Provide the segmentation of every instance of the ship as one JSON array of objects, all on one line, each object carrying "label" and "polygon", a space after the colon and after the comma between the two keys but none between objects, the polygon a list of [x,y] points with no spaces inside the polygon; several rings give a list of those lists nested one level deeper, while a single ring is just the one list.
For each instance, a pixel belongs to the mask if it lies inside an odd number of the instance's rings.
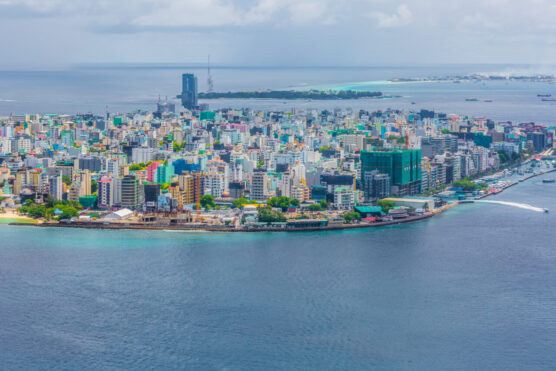
[{"label": "ship", "polygon": [[476,98],[466,98],[465,101],[472,102],[476,102],[479,100]]},{"label": "ship", "polygon": [[551,94],[537,94],[537,97],[551,97]]},{"label": "ship", "polygon": [[545,183],[555,183],[556,181],[555,179],[543,179],[542,182]]},{"label": "ship", "polygon": [[542,98],[541,101],[549,102],[556,101],[556,98]]}]

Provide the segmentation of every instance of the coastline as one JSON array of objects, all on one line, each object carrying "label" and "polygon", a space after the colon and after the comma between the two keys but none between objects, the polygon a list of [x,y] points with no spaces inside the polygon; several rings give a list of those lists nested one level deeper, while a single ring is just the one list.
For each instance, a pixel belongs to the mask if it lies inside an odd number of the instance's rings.
[{"label": "coastline", "polygon": [[[463,203],[470,203],[474,200],[458,200],[443,206],[426,214],[417,216],[411,216],[406,218],[389,221],[372,223],[362,222],[355,224],[336,224],[318,227],[291,228],[266,226],[268,227],[257,227],[243,226],[239,228],[227,226],[221,226],[201,224],[190,224],[186,225],[170,224],[150,224],[134,222],[123,222],[117,223],[111,222],[73,222],[69,221],[59,222],[41,222],[31,218],[18,216],[19,214],[10,213],[0,214],[0,218],[25,220],[21,222],[11,222],[7,225],[14,226],[25,226],[42,227],[65,228],[100,229],[109,230],[166,230],[189,231],[218,232],[301,232],[332,231],[374,228],[415,222],[431,218]],[[519,181],[513,181],[498,191],[489,193],[475,197],[474,199],[481,199],[502,193],[503,191],[520,183]],[[528,180],[532,178],[554,172],[556,169],[550,169],[550,170],[526,176],[522,181]]]},{"label": "coastline", "polygon": [[361,222],[357,224],[340,224],[321,227],[292,228],[266,227],[252,227],[246,226],[239,228],[224,226],[196,225],[192,224],[188,225],[169,225],[137,223],[110,223],[88,222],[61,222],[55,223],[47,222],[38,224],[18,223],[16,222],[8,224],[12,226],[26,226],[43,227],[66,228],[100,229],[111,230],[173,230],[219,232],[298,232],[325,231],[331,231],[373,228],[415,222],[427,219],[439,214],[458,205],[460,201],[455,201],[454,203],[448,204],[427,214],[389,221],[371,223]]},{"label": "coastline", "polygon": [[[37,220],[29,217],[20,215],[21,214],[16,213],[9,211],[11,212],[8,212],[0,213],[0,224],[7,224],[11,225],[15,223],[18,223],[26,225],[37,225],[41,222]],[[14,221],[16,222],[11,222],[5,223],[1,222],[4,220]]]}]

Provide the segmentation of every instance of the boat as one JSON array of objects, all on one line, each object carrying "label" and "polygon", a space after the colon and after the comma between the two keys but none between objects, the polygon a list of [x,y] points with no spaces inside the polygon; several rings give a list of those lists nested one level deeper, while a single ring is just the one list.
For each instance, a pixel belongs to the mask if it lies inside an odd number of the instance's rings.
[{"label": "boat", "polygon": [[542,182],[545,183],[555,183],[556,181],[555,179],[543,179]]},{"label": "boat", "polygon": [[541,101],[546,102],[552,102],[556,101],[556,98],[542,98]]},{"label": "boat", "polygon": [[551,97],[551,94],[537,94],[537,97]]},{"label": "boat", "polygon": [[549,213],[549,209],[545,208],[544,211],[545,213]]},{"label": "boat", "polygon": [[479,100],[476,98],[466,98],[465,101],[472,102],[476,102]]},{"label": "boat", "polygon": [[491,102],[493,101],[489,99],[485,99],[487,100],[484,100],[484,102]]}]

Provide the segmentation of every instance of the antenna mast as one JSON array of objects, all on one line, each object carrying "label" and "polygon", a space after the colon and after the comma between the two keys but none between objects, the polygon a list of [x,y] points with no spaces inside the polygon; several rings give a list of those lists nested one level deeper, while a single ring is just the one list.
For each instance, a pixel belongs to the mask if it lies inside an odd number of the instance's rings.
[{"label": "antenna mast", "polygon": [[207,83],[208,94],[209,93],[213,92],[213,80],[211,75],[210,60],[210,55],[208,55],[208,61],[207,68],[208,72]]}]

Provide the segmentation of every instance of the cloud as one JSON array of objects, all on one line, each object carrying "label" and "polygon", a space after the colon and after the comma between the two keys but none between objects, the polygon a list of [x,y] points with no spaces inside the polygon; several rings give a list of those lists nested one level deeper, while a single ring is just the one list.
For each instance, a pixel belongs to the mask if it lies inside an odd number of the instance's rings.
[{"label": "cloud", "polygon": [[311,22],[317,24],[330,24],[334,22],[329,7],[333,0],[120,0],[116,1],[102,0],[0,0],[0,16],[4,7],[12,10],[11,14],[17,13],[21,16],[52,16],[73,15],[82,20],[96,17],[94,23],[98,29],[98,23],[110,29],[119,29],[126,24],[133,31],[138,31],[142,28],[149,29],[170,29],[181,28],[237,27],[255,25],[266,23],[277,25],[287,24],[302,25]]},{"label": "cloud", "polygon": [[378,22],[378,26],[383,28],[394,27],[398,27],[405,26],[411,23],[413,17],[412,13],[406,4],[402,4],[397,7],[395,14],[388,14],[381,12],[376,11],[369,13],[369,17],[374,19]]},{"label": "cloud", "polygon": [[[358,64],[389,63],[407,55],[409,49],[422,62],[497,62],[543,61],[556,64],[556,21],[556,0],[268,0],[0,0],[0,33],[11,36],[0,38],[0,50],[15,57],[9,61],[0,61],[0,68],[7,63],[17,64],[32,60],[39,64],[50,55],[53,61],[65,59],[75,63],[90,60],[184,61],[209,53],[222,63],[325,64]],[[62,45],[73,45],[81,50],[63,48]],[[36,50],[41,51],[39,60]]]}]

